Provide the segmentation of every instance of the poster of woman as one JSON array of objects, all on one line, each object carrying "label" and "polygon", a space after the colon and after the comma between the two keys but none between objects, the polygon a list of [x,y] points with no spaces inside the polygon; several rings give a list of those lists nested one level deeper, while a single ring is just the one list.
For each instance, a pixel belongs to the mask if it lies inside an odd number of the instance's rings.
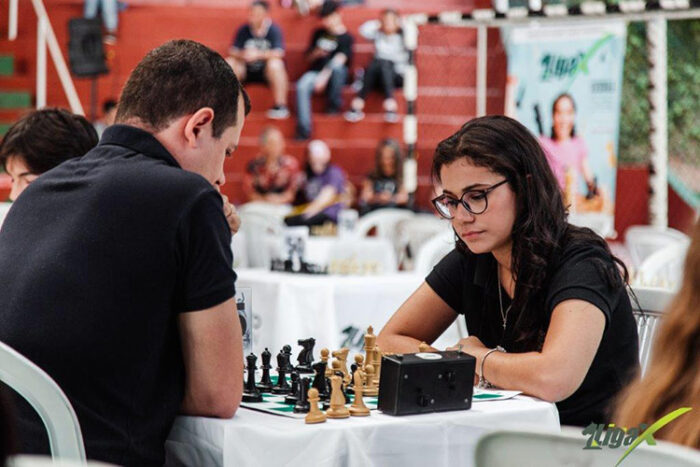
[{"label": "poster of woman", "polygon": [[519,120],[537,135],[558,181],[570,213],[570,222],[591,227],[603,236],[614,237],[614,203],[622,72],[625,48],[625,29],[623,24],[610,24],[593,26],[565,24],[536,28],[514,28],[505,32],[508,61],[508,73],[505,113]]}]

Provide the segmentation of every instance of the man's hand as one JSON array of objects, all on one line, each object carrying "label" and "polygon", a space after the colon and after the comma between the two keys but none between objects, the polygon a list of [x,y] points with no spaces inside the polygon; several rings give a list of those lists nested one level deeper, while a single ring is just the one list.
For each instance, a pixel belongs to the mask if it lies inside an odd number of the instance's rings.
[{"label": "man's hand", "polygon": [[221,194],[223,201],[223,208],[225,216],[232,234],[236,234],[240,227],[241,222],[240,217],[237,212],[234,205],[230,203],[226,195]]},{"label": "man's hand", "polygon": [[257,61],[261,59],[262,59],[262,53],[259,51],[255,49],[245,49],[243,53],[243,57],[246,62],[248,63]]}]

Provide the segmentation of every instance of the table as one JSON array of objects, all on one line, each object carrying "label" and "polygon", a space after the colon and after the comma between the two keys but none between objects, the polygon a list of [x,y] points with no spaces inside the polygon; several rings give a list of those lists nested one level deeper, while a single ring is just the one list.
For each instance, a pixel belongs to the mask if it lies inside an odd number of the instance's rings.
[{"label": "table", "polygon": [[[316,340],[315,357],[323,346],[333,350],[346,346],[351,349],[351,355],[361,350],[364,343],[363,338],[367,326],[372,325],[376,334],[405,300],[411,295],[424,280],[423,276],[410,273],[398,273],[369,276],[351,276],[311,275],[274,272],[263,269],[238,269],[237,289],[250,288],[252,295],[253,329],[253,352],[259,355],[267,346],[274,356],[285,343],[292,345],[295,359],[298,348],[296,340],[313,336]],[[454,344],[460,339],[457,327],[453,324],[434,345],[440,349]]]},{"label": "table", "polygon": [[179,417],[175,422],[166,445],[169,465],[216,466],[274,466],[289,465],[312,466],[339,465],[351,467],[382,466],[472,466],[476,442],[482,434],[498,429],[535,429],[556,432],[560,430],[558,413],[554,404],[520,395],[511,400],[474,403],[470,410],[395,417],[375,411],[368,417],[332,420],[316,425],[306,425],[302,421],[240,408],[232,419],[225,420],[200,417]]}]

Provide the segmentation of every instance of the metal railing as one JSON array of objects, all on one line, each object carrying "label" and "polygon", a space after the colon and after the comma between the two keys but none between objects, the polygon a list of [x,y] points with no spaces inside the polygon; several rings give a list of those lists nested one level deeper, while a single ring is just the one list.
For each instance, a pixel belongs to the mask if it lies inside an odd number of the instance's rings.
[{"label": "metal railing", "polygon": [[[32,5],[37,18],[37,52],[36,85],[36,108],[44,108],[47,103],[47,49],[55,67],[64,92],[68,100],[72,112],[84,116],[84,111],[52,26],[45,7],[42,0],[32,0]],[[8,24],[8,40],[13,41],[17,38],[18,30],[18,0],[10,0],[9,5]]]}]

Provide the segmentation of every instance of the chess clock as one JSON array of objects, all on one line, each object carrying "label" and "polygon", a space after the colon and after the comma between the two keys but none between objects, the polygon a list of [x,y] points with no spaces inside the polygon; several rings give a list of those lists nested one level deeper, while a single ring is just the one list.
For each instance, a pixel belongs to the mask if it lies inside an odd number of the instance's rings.
[{"label": "chess clock", "polygon": [[378,409],[387,414],[394,415],[401,415],[454,410],[465,410],[471,408],[476,360],[473,356],[458,351],[442,351],[382,356],[381,375],[379,386]]}]

